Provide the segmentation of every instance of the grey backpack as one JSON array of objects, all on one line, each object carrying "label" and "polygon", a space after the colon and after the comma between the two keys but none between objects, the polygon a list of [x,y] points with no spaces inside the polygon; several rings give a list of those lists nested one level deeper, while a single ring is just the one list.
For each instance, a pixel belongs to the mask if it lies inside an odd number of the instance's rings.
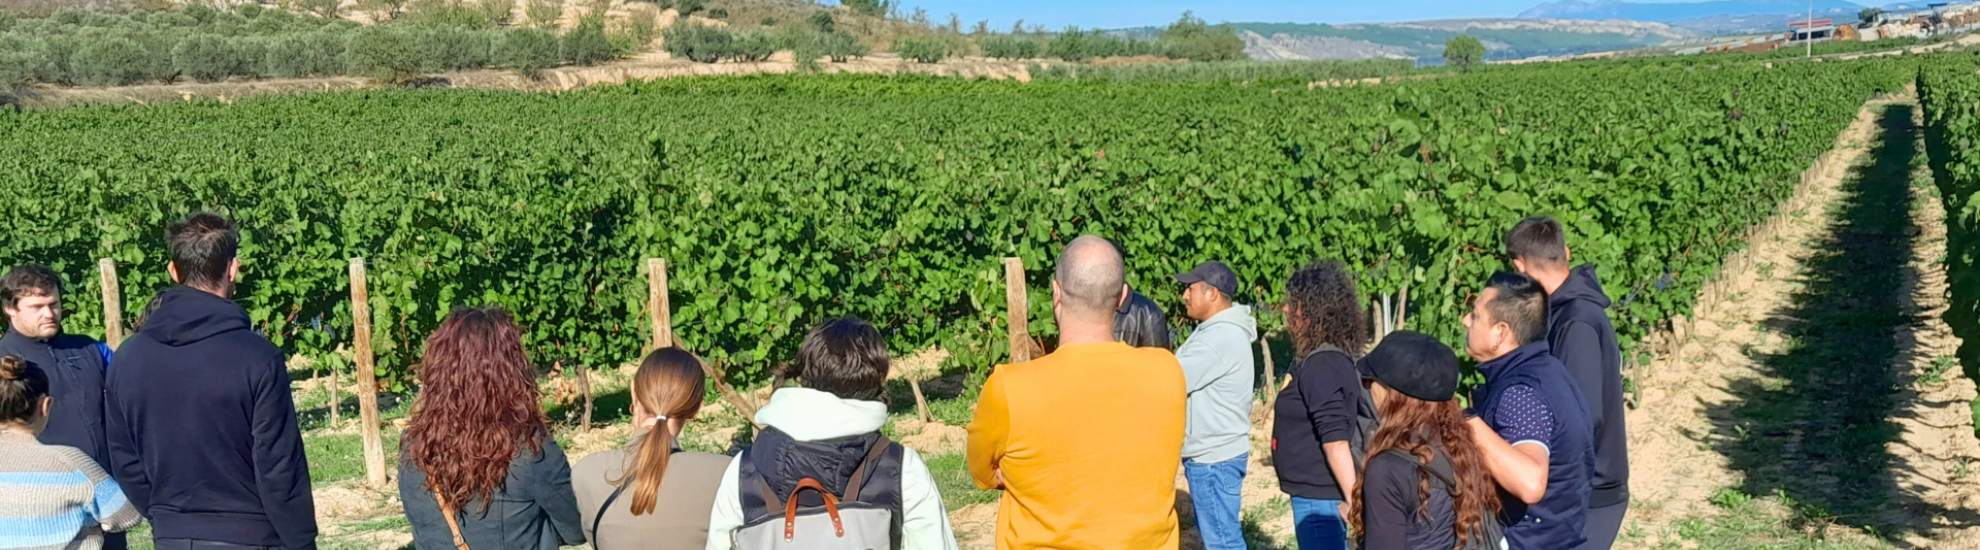
[{"label": "grey backpack", "polygon": [[[755,484],[765,505],[773,510],[782,508],[783,514],[770,514],[745,524],[732,534],[736,549],[745,550],[892,550],[896,514],[888,505],[860,502],[861,492],[876,464],[893,444],[884,436],[873,444],[850,478],[843,495],[833,495],[818,479],[802,478],[789,495],[778,495],[767,480],[757,475]],[[816,491],[823,499],[823,506],[801,506],[798,496],[805,491]]]}]

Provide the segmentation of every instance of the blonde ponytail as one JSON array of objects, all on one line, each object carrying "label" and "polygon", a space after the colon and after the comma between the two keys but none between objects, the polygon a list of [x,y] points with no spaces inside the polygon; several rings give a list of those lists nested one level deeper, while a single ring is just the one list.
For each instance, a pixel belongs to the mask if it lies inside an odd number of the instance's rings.
[{"label": "blonde ponytail", "polygon": [[632,483],[631,511],[634,516],[646,515],[656,510],[661,483],[677,443],[669,425],[673,421],[685,422],[692,419],[702,406],[706,379],[699,359],[682,349],[671,347],[654,351],[645,358],[635,376],[634,391],[640,408],[657,416],[656,422],[628,456],[624,477],[612,482],[616,484]]}]

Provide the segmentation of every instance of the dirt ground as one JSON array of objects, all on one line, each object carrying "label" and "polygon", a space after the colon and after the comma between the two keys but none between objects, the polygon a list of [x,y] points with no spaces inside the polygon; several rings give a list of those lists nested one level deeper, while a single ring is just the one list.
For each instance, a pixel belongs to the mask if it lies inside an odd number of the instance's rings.
[{"label": "dirt ground", "polygon": [[[1694,317],[1653,338],[1656,360],[1631,372],[1641,401],[1629,414],[1633,501],[1625,531],[1642,535],[1631,547],[1656,548],[1676,538],[1681,521],[1721,513],[1710,501],[1726,487],[1763,497],[1766,490],[1796,502],[1815,520],[1803,527],[1812,538],[1863,530],[1891,544],[1913,548],[1980,548],[1980,525],[1973,520],[1980,483],[1965,473],[1967,463],[1980,457],[1969,410],[1976,388],[1945,360],[1959,344],[1940,317],[1946,307],[1943,213],[1917,158],[1915,109],[1908,97],[1867,103],[1833,149],[1807,171],[1794,197],[1748,236],[1749,249],[1734,253],[1700,296]],[[1859,304],[1865,280],[1888,273],[1890,297],[1882,304]],[[1893,255],[1880,272],[1849,256],[1876,252]],[[1887,212],[1865,212],[1883,195]]]}]

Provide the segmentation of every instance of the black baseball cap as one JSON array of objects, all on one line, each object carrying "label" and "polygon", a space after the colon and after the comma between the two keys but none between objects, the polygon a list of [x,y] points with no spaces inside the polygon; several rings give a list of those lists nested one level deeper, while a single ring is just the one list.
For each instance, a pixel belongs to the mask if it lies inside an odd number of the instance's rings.
[{"label": "black baseball cap", "polygon": [[1202,282],[1206,283],[1222,292],[1227,297],[1235,297],[1237,285],[1236,274],[1221,262],[1212,260],[1201,263],[1189,272],[1174,275],[1176,280],[1186,285]]},{"label": "black baseball cap", "polygon": [[1458,360],[1452,349],[1436,339],[1418,332],[1404,330],[1390,333],[1366,356],[1357,362],[1357,369],[1364,378],[1371,378],[1403,394],[1420,400],[1436,402],[1448,401],[1454,398],[1459,376]]}]

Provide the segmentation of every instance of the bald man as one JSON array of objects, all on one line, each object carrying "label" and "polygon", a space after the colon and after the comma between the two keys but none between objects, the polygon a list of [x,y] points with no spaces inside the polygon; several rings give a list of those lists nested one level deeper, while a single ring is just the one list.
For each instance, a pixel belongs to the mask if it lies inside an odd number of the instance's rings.
[{"label": "bald man", "polygon": [[1185,377],[1175,355],[1163,348],[1134,348],[1113,339],[1115,311],[1128,296],[1122,257],[1115,247],[1098,237],[1080,236],[1061,252],[1052,286],[1052,305],[1061,336],[1057,351],[1027,363],[997,366],[984,385],[969,432],[967,461],[973,478],[980,489],[1001,489],[995,546],[1000,550],[1047,548],[1074,550],[1173,550],[1180,542],[1174,488],[1185,430]]}]

